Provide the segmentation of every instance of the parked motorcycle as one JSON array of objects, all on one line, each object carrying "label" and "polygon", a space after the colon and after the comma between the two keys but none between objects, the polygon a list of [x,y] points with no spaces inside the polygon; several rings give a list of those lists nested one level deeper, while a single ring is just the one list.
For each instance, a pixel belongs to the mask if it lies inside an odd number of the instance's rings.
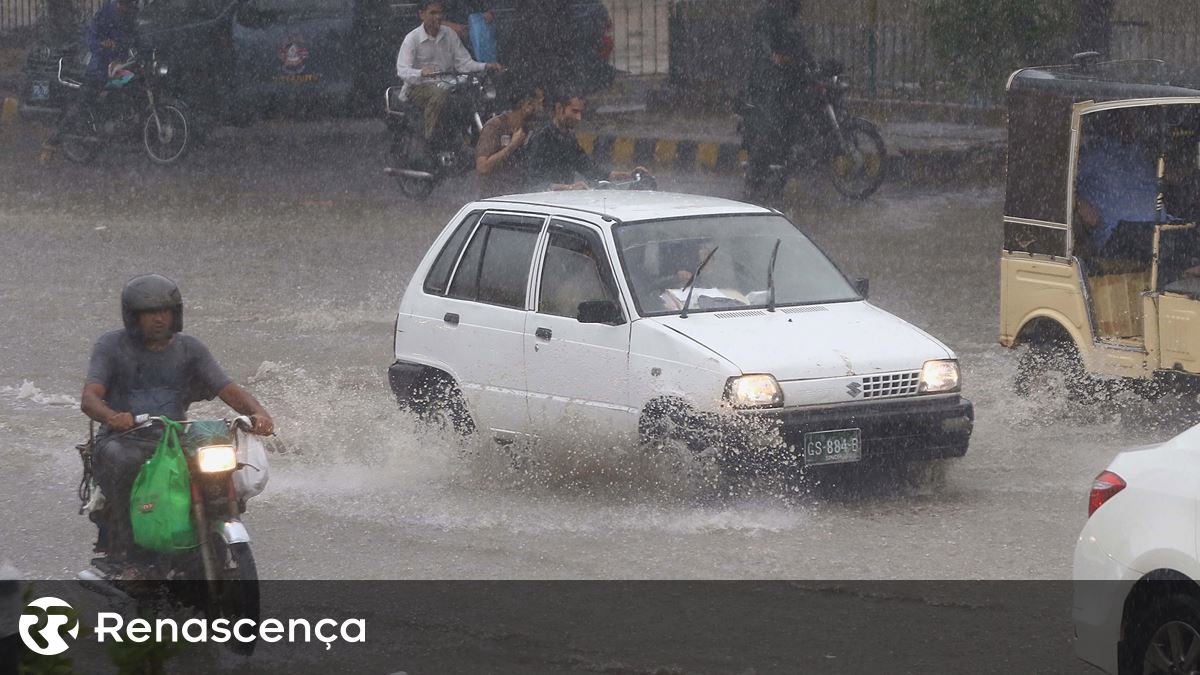
[{"label": "parked motorcycle", "polygon": [[496,90],[488,79],[473,75],[444,73],[430,78],[436,85],[449,90],[449,96],[462,101],[468,113],[463,128],[446,134],[451,147],[430,147],[424,137],[424,112],[421,107],[406,100],[401,85],[389,87],[386,91],[387,126],[392,137],[389,166],[384,171],[396,179],[402,192],[411,199],[425,199],[438,183],[451,176],[463,175],[475,169],[474,149],[484,122],[496,114]]},{"label": "parked motorcycle", "polygon": [[[190,476],[192,521],[199,536],[197,547],[177,554],[149,553],[144,577],[164,584],[182,603],[203,610],[208,619],[260,619],[258,575],[247,529],[241,519],[247,500],[261,492],[268,480],[266,454],[260,439],[248,433],[254,427],[251,417],[241,416],[231,420],[196,420],[180,422],[186,431],[180,437]],[[79,488],[80,512],[102,527],[96,551],[105,552],[105,500],[93,477],[94,422],[88,443],[77,445],[85,471]],[[92,567],[77,574],[79,581],[109,595],[126,596],[122,581],[123,566],[102,556],[91,560]],[[132,433],[164,425],[161,419],[140,415]],[[254,650],[255,642],[229,641],[229,649],[243,654]]]},{"label": "parked motorcycle", "polygon": [[[771,165],[762,190],[766,198],[773,199],[780,194],[790,178],[802,169],[818,168],[826,172],[838,192],[851,199],[863,199],[874,193],[883,182],[886,146],[876,126],[867,120],[849,115],[845,107],[845,96],[850,87],[841,63],[831,60],[820,64],[806,89],[792,98],[796,103],[783,113],[796,126],[790,135],[793,141],[782,156],[782,163]],[[770,124],[764,120],[765,112],[752,104],[744,104],[738,112],[738,128],[746,146],[746,125],[753,123]],[[759,148],[747,147],[748,152],[755,153]]]},{"label": "parked motorcycle", "polygon": [[[77,114],[70,128],[64,129],[61,138],[61,149],[69,159],[78,163],[89,163],[106,144],[119,139],[140,139],[149,158],[157,164],[168,165],[178,161],[191,148],[193,137],[192,121],[187,105],[166,93],[165,78],[171,73],[168,65],[158,60],[154,51],[147,58],[132,50],[128,61],[110,67],[108,82],[93,106]],[[82,82],[64,73],[64,58],[59,58],[57,78],[61,85],[77,91],[83,86]]]}]

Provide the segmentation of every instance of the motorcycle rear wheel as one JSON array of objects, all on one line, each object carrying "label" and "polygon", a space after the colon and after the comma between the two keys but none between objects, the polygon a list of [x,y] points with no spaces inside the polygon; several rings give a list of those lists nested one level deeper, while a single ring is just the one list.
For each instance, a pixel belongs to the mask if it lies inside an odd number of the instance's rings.
[{"label": "motorcycle rear wheel", "polygon": [[396,178],[402,193],[408,198],[412,200],[424,200],[432,193],[434,186],[434,180],[409,177],[397,174]]},{"label": "motorcycle rear wheel", "polygon": [[861,118],[853,117],[847,119],[842,125],[841,130],[846,146],[835,152],[830,159],[827,167],[835,189],[844,196],[851,199],[863,199],[874,193],[880,186],[884,177],[884,167],[886,159],[886,147],[880,134],[874,124]]},{"label": "motorcycle rear wheel", "polygon": [[155,117],[152,113],[146,116],[143,127],[143,145],[151,161],[161,165],[168,165],[180,160],[190,147],[190,128],[188,116],[182,104],[172,102],[158,106],[158,115],[159,123],[155,124]]},{"label": "motorcycle rear wheel", "polygon": [[94,112],[87,111],[80,115],[71,128],[64,130],[60,144],[63,154],[71,161],[78,164],[87,164],[92,162],[100,150],[102,143],[99,129]]}]

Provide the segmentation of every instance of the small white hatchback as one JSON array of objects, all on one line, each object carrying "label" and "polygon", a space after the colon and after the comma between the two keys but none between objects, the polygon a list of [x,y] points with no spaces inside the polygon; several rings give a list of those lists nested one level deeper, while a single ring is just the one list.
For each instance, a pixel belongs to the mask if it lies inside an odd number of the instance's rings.
[{"label": "small white hatchback", "polygon": [[399,306],[389,381],[400,403],[432,423],[465,433],[483,433],[502,443],[543,439],[579,443],[681,442],[698,452],[716,449],[723,458],[811,467],[886,458],[932,459],[964,455],[973,425],[973,407],[960,394],[959,366],[954,353],[937,339],[866,301],[866,281],[852,282],[793,224],[776,211],[723,199],[656,192],[581,191],[515,195],[471,203],[454,216],[418,267]]}]

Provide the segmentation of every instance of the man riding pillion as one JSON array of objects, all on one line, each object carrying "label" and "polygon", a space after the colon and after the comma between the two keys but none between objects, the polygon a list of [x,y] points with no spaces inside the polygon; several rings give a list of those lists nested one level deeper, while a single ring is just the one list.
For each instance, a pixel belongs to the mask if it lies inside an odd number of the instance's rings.
[{"label": "man riding pillion", "polygon": [[183,304],[177,284],[165,277],[153,273],[131,278],[121,293],[121,309],[124,328],[105,333],[95,343],[81,400],[81,410],[100,425],[93,454],[95,478],[107,503],[101,517],[97,551],[103,550],[112,564],[136,565],[142,558],[133,540],[129,508],[130,493],[141,466],[153,455],[161,429],[131,431],[138,415],[162,416],[181,421],[192,402],[218,397],[240,414],[252,416],[254,434],[267,435],[273,432],[273,419],[253,396],[225,374],[200,339],[181,333]]},{"label": "man riding pillion", "polygon": [[97,11],[86,28],[85,40],[88,51],[88,60],[82,84],[75,99],[55,130],[47,141],[47,146],[55,147],[60,143],[62,134],[72,126],[96,101],[109,81],[111,64],[122,61],[130,50],[139,46],[139,37],[137,27],[137,0],[109,0]]},{"label": "man riding pillion", "polygon": [[753,107],[746,118],[745,145],[749,155],[745,189],[747,198],[754,198],[762,189],[771,165],[783,162],[784,154],[793,144],[796,133],[803,123],[802,117],[810,112],[804,108],[805,92],[811,77],[813,59],[799,31],[797,20],[801,7],[801,0],[767,0],[754,19],[755,54],[749,80],[748,102]]},{"label": "man riding pillion", "polygon": [[443,73],[469,73],[503,69],[498,63],[481,63],[473,60],[456,33],[441,22],[444,6],[442,0],[423,0],[420,4],[419,14],[422,24],[405,36],[397,56],[396,69],[398,77],[404,81],[404,97],[424,108],[424,135],[426,142],[436,149],[452,143],[454,139],[442,139],[448,129],[458,128],[453,122],[465,115],[463,103],[452,96],[450,90],[428,79]]}]

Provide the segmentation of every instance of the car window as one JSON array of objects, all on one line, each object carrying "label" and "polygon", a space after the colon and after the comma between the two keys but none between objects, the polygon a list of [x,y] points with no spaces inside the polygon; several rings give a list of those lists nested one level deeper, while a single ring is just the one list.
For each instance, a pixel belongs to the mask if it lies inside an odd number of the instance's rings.
[{"label": "car window", "polygon": [[540,313],[574,318],[578,318],[580,303],[602,300],[616,301],[615,286],[599,237],[584,228],[554,220],[551,226],[548,244],[543,264],[538,306]]},{"label": "car window", "polygon": [[537,217],[505,214],[489,214],[484,217],[472,238],[454,274],[449,293],[450,297],[522,309],[525,305],[525,298],[532,255],[543,220]]},{"label": "car window", "polygon": [[450,276],[462,250],[463,245],[483,213],[474,211],[463,220],[445,244],[432,265],[424,283],[424,292],[434,295],[444,295],[449,284]]},{"label": "car window", "polygon": [[[639,313],[644,316],[678,313],[691,292],[689,311],[713,311],[725,309],[762,308],[770,304],[772,284],[776,306],[845,302],[862,299],[832,262],[787,219],[776,215],[731,215],[635,222],[614,227],[618,252]],[[700,264],[711,253],[711,258],[703,268],[693,290],[691,280]],[[777,241],[779,245],[772,277],[768,284],[768,269]]]}]

